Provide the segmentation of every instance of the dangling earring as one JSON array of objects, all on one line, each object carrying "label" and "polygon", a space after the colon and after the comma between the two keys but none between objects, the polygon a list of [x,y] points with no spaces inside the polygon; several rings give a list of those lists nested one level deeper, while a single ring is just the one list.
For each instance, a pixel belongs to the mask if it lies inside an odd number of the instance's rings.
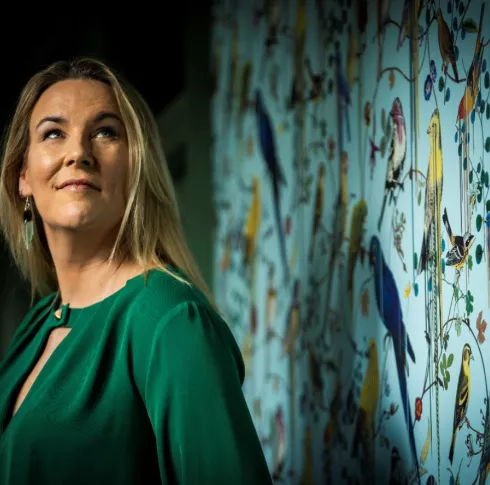
[{"label": "dangling earring", "polygon": [[29,250],[30,245],[32,241],[34,234],[34,227],[32,210],[30,201],[29,196],[27,196],[24,211],[24,240],[26,249]]}]

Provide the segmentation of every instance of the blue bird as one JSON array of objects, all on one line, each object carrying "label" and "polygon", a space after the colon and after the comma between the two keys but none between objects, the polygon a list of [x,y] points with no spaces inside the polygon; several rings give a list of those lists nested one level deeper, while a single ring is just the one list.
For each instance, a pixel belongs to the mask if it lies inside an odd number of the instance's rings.
[{"label": "blue bird", "polygon": [[401,397],[405,418],[407,424],[411,451],[416,465],[418,480],[420,484],[419,466],[412,424],[412,418],[407,389],[407,379],[405,374],[406,354],[407,351],[412,361],[415,363],[415,355],[404,325],[400,299],[395,281],[392,273],[385,261],[379,239],[373,235],[370,245],[369,258],[370,265],[374,272],[374,279],[376,302],[381,319],[392,337],[398,377]]},{"label": "blue bird", "polygon": [[259,142],[263,158],[266,164],[267,170],[272,182],[274,210],[278,232],[281,256],[283,263],[286,283],[289,283],[289,270],[283,226],[280,204],[280,185],[286,185],[286,180],[279,162],[271,120],[264,104],[263,98],[260,90],[256,90],[255,95],[255,103],[257,126],[259,137]]}]

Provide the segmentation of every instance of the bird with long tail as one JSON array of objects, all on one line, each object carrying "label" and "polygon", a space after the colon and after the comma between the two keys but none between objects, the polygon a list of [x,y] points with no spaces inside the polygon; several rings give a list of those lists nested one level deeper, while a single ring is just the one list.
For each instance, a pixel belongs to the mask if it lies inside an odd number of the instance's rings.
[{"label": "bird with long tail", "polygon": [[469,250],[473,244],[474,236],[467,231],[463,236],[453,234],[449,221],[446,208],[445,207],[443,215],[443,221],[451,243],[452,247],[446,254],[446,262],[447,266],[454,266],[457,271],[461,271],[464,266],[469,254]]},{"label": "bird with long tail", "polygon": [[283,262],[285,281],[287,285],[289,282],[289,268],[286,247],[283,222],[282,222],[280,189],[281,185],[286,185],[286,180],[279,161],[271,119],[266,109],[260,89],[255,91],[255,105],[257,126],[261,151],[269,175],[272,183],[274,211],[276,220],[281,256]]},{"label": "bird with long tail", "polygon": [[450,30],[443,16],[441,8],[437,8],[435,16],[438,26],[438,39],[440,52],[443,63],[442,68],[443,72],[447,71],[448,64],[451,64],[456,82],[459,82],[459,76],[457,66],[456,56],[453,41]]},{"label": "bird with long tail", "polygon": [[403,189],[403,185],[400,179],[404,166],[407,148],[406,124],[400,99],[397,97],[393,102],[390,114],[393,121],[393,127],[391,145],[388,160],[384,194],[381,212],[378,222],[378,229],[380,232],[388,196],[390,204],[393,201],[395,188],[399,188]]},{"label": "bird with long tail", "polygon": [[[442,140],[439,111],[436,107],[431,117],[427,131],[429,138],[430,153],[427,171],[425,193],[425,209],[423,238],[418,262],[417,275],[419,275],[428,268],[429,252],[432,231],[435,231],[435,237],[436,241],[433,250],[435,254],[434,276],[434,280],[437,290],[439,321],[442,329],[443,313],[442,276],[441,249],[442,245],[441,212],[441,208],[443,188],[443,169]],[[440,334],[441,344],[443,335],[441,330]]]},{"label": "bird with long tail", "polygon": [[406,353],[415,364],[415,354],[404,324],[400,298],[394,277],[385,260],[379,239],[374,235],[370,241],[369,256],[369,261],[374,274],[374,284],[377,307],[381,318],[392,339],[398,377],[401,399],[408,431],[411,452],[416,468],[419,485],[420,483],[420,470],[412,423],[412,415],[408,393],[406,371]]},{"label": "bird with long tail", "polygon": [[[339,259],[345,236],[348,216],[348,154],[345,152],[340,155],[340,185],[336,203],[334,207],[333,224],[332,230],[333,234],[332,241],[330,245],[330,255],[328,267],[329,273],[326,290],[325,321],[328,322],[328,315],[331,309],[331,298],[336,265]],[[333,328],[329,329],[331,341],[333,341]]]}]

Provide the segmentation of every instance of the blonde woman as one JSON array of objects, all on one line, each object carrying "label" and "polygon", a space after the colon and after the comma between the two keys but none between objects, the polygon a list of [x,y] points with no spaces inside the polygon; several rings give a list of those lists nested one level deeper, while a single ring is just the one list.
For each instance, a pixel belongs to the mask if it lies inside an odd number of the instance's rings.
[{"label": "blonde woman", "polygon": [[0,481],[1,485],[150,484],[272,484],[259,440],[242,392],[244,369],[241,353],[230,331],[219,314],[184,241],[174,191],[151,112],[139,94],[109,67],[95,59],[78,59],[71,62],[57,62],[32,77],[23,90],[4,144],[0,183],[0,224],[16,265],[31,284],[33,298],[42,297],[23,319],[0,366]]}]

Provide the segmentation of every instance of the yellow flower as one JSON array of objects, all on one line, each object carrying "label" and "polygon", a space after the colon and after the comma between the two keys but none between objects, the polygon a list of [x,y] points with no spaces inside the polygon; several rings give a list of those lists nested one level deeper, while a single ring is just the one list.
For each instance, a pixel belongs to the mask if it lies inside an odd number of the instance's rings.
[{"label": "yellow flower", "polygon": [[404,297],[407,298],[410,296],[411,292],[411,287],[410,283],[407,283],[406,288],[405,286]]}]

